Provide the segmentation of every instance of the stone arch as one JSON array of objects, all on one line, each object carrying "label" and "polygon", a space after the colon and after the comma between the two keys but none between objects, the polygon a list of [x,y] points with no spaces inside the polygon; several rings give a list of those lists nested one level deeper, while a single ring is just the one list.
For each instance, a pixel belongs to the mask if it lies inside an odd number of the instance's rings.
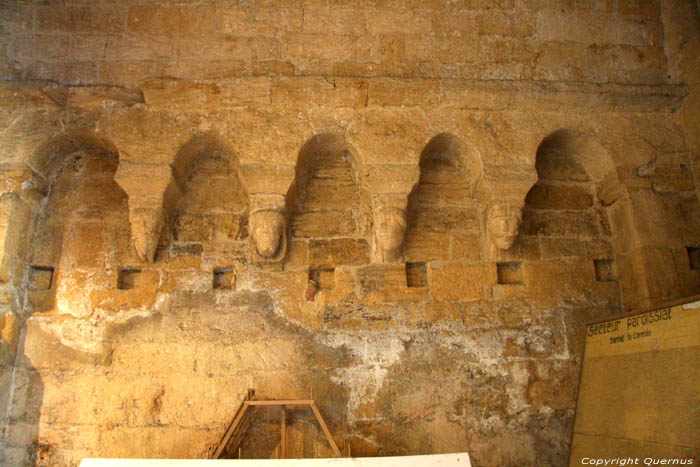
[{"label": "stone arch", "polygon": [[[310,138],[302,147],[298,155],[294,179],[286,195],[286,204],[292,216],[291,225],[291,233],[294,238],[302,238],[365,237],[368,229],[369,192],[361,182],[362,165],[356,152],[341,135],[325,133]],[[344,210],[339,212],[338,206],[345,206]]]},{"label": "stone arch", "polygon": [[[432,138],[426,145],[420,155],[419,164],[420,172],[418,180],[408,198],[406,253],[406,260],[410,262],[425,262],[434,260],[465,259],[479,260],[480,237],[479,205],[476,195],[483,168],[481,157],[476,149],[468,145],[459,137],[450,133],[440,133]],[[454,258],[449,258],[450,244],[460,246],[451,253]]]},{"label": "stone arch", "polygon": [[88,317],[98,305],[99,295],[95,290],[116,288],[119,266],[128,263],[133,256],[129,227],[128,197],[114,179],[119,163],[119,153],[109,140],[90,133],[70,133],[59,135],[40,145],[29,161],[45,181],[46,195],[37,207],[34,232],[30,242],[30,249],[26,301],[27,311],[40,312],[54,311],[79,317]]},{"label": "stone arch", "polygon": [[52,171],[61,168],[60,160],[65,157],[78,151],[101,151],[112,154],[119,154],[117,148],[112,141],[105,137],[95,133],[86,131],[74,131],[60,134],[50,138],[38,146],[29,157],[28,164],[30,168],[42,176],[46,178],[50,177]]},{"label": "stone arch", "polygon": [[343,264],[362,264],[368,262],[369,251],[367,237],[370,230],[370,194],[366,184],[362,183],[363,163],[357,152],[342,135],[334,133],[323,133],[312,137],[304,143],[298,154],[294,178],[285,196],[286,209],[290,216],[289,225],[290,240],[306,244],[309,250],[309,265],[311,269],[331,270]]},{"label": "stone arch", "polygon": [[173,160],[172,167],[173,183],[166,190],[164,202],[172,239],[179,242],[202,242],[238,240],[247,238],[248,195],[240,176],[240,163],[231,143],[213,132],[193,136],[180,149]]},{"label": "stone arch", "polygon": [[613,160],[607,151],[595,138],[565,129],[560,129],[543,138],[537,150],[535,163],[538,179],[525,198],[522,233],[526,236],[537,237],[543,259],[559,259],[575,261],[593,261],[598,281],[617,281],[620,262],[631,252],[638,240],[628,193],[620,181]]}]

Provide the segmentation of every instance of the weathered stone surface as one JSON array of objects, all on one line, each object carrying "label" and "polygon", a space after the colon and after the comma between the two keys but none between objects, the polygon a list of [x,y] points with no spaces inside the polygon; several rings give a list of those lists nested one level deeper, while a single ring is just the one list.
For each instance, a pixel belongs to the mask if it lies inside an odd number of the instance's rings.
[{"label": "weathered stone surface", "polygon": [[405,242],[405,255],[407,262],[426,262],[436,260],[444,260],[448,259],[450,236],[444,233],[415,230],[408,230]]},{"label": "weathered stone surface", "polygon": [[309,256],[308,263],[311,268],[333,268],[343,265],[360,265],[369,263],[369,248],[366,241],[361,241],[341,239],[335,240],[311,240],[308,246]]},{"label": "weathered stone surface", "polygon": [[298,238],[331,237],[350,236],[356,231],[356,223],[350,211],[319,211],[317,212],[307,212],[295,214],[292,218],[291,225],[292,236]]},{"label": "weathered stone surface", "polygon": [[593,203],[592,195],[587,190],[577,186],[560,186],[541,183],[537,183],[529,192],[526,201],[531,208],[538,209],[567,210],[584,210],[592,207]]},{"label": "weathered stone surface", "polygon": [[474,232],[479,230],[479,224],[477,214],[474,209],[470,208],[456,207],[432,207],[410,208],[408,212],[408,224],[410,229],[422,230],[436,232]]},{"label": "weathered stone surface", "polygon": [[[470,0],[465,2],[398,0],[371,5],[357,0],[286,2],[159,2],[104,3],[9,2],[0,13],[0,80],[0,147],[1,157],[0,262],[0,395],[0,403],[3,461],[10,465],[71,465],[92,456],[205,457],[247,388],[257,388],[259,397],[316,399],[334,435],[350,439],[354,455],[373,455],[468,451],[475,465],[565,465],[585,322],[700,292],[700,278],[691,257],[699,246],[697,192],[697,20],[679,2]],[[403,254],[367,265],[379,242],[379,208],[408,209]],[[270,229],[290,243],[279,261],[267,262],[252,254],[251,244],[263,247],[255,213],[272,205],[287,218],[288,230]],[[289,410],[288,453],[310,457],[329,453],[309,414]],[[493,244],[489,205],[524,201],[529,191],[522,229],[505,249]],[[278,441],[278,413],[259,413],[244,444],[243,456],[270,457]],[[618,274],[603,276],[603,263]]]},{"label": "weathered stone surface", "polygon": [[438,301],[468,301],[484,298],[484,285],[496,283],[496,268],[489,265],[467,265],[456,263],[448,263],[437,265],[430,263],[428,269],[428,283],[433,297]]}]

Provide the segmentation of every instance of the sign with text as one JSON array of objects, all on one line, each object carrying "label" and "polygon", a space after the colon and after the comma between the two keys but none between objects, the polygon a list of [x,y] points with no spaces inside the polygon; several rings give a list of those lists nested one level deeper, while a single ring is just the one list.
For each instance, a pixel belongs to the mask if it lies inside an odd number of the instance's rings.
[{"label": "sign with text", "polygon": [[697,465],[700,459],[700,296],[688,300],[588,325],[586,329],[586,338],[570,458],[570,465],[586,465],[586,459],[651,459],[686,461],[690,459]]}]

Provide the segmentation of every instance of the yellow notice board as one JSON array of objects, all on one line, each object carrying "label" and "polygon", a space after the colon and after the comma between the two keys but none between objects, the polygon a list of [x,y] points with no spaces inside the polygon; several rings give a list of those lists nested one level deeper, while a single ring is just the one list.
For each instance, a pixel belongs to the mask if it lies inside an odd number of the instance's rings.
[{"label": "yellow notice board", "polygon": [[570,457],[570,466],[587,465],[612,466],[637,465],[700,465],[700,296],[684,301],[588,325]]}]

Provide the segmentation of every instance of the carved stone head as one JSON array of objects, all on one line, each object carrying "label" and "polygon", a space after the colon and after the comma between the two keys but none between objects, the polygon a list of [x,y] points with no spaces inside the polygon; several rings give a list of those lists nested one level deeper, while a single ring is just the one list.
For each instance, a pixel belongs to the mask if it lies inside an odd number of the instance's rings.
[{"label": "carved stone head", "polygon": [[489,208],[487,216],[487,233],[494,243],[499,249],[506,250],[510,249],[513,245],[518,235],[520,226],[522,222],[522,216],[521,207],[513,203],[502,201],[497,201]]},{"label": "carved stone head", "polygon": [[263,209],[252,213],[249,222],[253,252],[255,259],[268,261],[282,258],[286,252],[286,237],[285,233],[286,223],[286,219],[282,211],[271,209]]},{"label": "carved stone head", "polygon": [[406,229],[406,224],[405,211],[399,208],[383,206],[375,209],[373,217],[374,225],[373,233],[374,235],[374,250],[375,262],[384,263],[398,261],[402,255],[402,247],[404,240]]},{"label": "carved stone head", "polygon": [[164,216],[162,208],[134,208],[130,209],[129,216],[131,227],[131,232],[133,243],[139,259],[143,262],[154,262],[155,253],[159,242],[161,232],[164,226]]}]

